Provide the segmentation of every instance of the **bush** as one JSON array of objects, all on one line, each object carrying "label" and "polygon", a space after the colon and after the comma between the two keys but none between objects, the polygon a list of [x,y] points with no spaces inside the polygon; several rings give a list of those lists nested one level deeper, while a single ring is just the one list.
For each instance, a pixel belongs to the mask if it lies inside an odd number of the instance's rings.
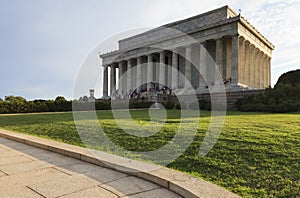
[{"label": "bush", "polygon": [[200,103],[198,102],[194,102],[188,105],[189,107],[189,109],[194,110],[200,110]]},{"label": "bush", "polygon": [[150,106],[153,105],[153,102],[145,101],[146,102],[138,101],[131,100],[129,104],[129,108],[132,109],[148,108],[152,107]]},{"label": "bush", "polygon": [[290,112],[295,112],[300,111],[300,84],[293,84],[295,85],[287,84],[283,84],[281,83],[276,85],[275,89],[267,88],[264,94],[255,95],[246,97],[237,101],[236,104],[237,109],[241,111],[267,112],[281,113]]},{"label": "bush", "polygon": [[162,105],[167,109],[174,109],[176,105],[174,104],[176,103],[172,102],[168,101],[169,102],[163,102]]},{"label": "bush", "polygon": [[204,110],[211,110],[211,101],[209,100],[199,100],[200,108]]},{"label": "bush", "polygon": [[188,108],[187,104],[183,103],[179,104],[181,103],[177,103],[175,106],[175,109],[180,110],[187,110]]},{"label": "bush", "polygon": [[279,77],[277,84],[276,83],[275,87],[280,84],[299,84],[300,82],[300,77],[299,79],[300,74],[300,70],[296,70],[294,71],[290,71],[286,73],[285,73]]},{"label": "bush", "polygon": [[[106,101],[105,100],[101,101],[95,101],[95,109],[98,110],[111,110],[111,102],[110,100]],[[94,104],[93,102],[85,102],[87,103]]]},{"label": "bush", "polygon": [[[73,109],[76,111],[104,110],[111,110],[112,105],[110,100],[96,100],[95,102],[91,102],[82,100],[67,101],[64,97],[60,96],[53,100],[39,100],[27,101],[21,97],[8,96],[4,100],[0,100],[0,114],[15,113],[22,113],[45,112],[57,112],[72,111]],[[129,104],[129,108],[131,109],[150,108],[153,102],[134,100],[130,100]],[[128,104],[123,101],[116,101],[113,107],[117,109],[128,109]],[[175,104],[176,103],[166,102],[164,103],[166,108],[170,109],[174,108]]]}]

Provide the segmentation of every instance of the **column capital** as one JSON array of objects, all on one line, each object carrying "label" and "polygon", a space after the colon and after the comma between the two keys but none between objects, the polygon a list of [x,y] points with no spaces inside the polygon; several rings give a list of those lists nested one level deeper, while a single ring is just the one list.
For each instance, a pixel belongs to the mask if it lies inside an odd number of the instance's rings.
[{"label": "column capital", "polygon": [[212,40],[218,41],[216,40],[221,40],[222,41],[226,40],[226,37],[224,36],[220,36],[222,37],[216,37]]},{"label": "column capital", "polygon": [[115,63],[111,63],[110,66],[112,68],[116,68],[118,64],[119,63],[113,62]]},{"label": "column capital", "polygon": [[250,41],[249,42],[246,38],[245,40],[245,44],[248,48],[251,44]]},{"label": "column capital", "polygon": [[185,46],[185,49],[192,49],[193,45],[194,44],[190,44],[190,45]]},{"label": "column capital", "polygon": [[118,61],[118,66],[119,68],[125,64],[123,63],[125,62],[121,61],[119,63]]},{"label": "column capital", "polygon": [[170,49],[171,53],[174,54],[174,53],[177,54],[179,53],[179,48],[173,48],[175,49]]},{"label": "column capital", "polygon": [[160,56],[161,55],[165,55],[165,50],[160,51],[158,52]]},{"label": "column capital", "polygon": [[206,48],[207,44],[207,41],[202,42],[200,44],[200,49],[201,47]]},{"label": "column capital", "polygon": [[160,52],[159,53],[159,59],[160,61],[159,62],[163,64],[165,63],[165,53],[166,52],[162,51]]},{"label": "column capital", "polygon": [[229,37],[233,38],[238,38],[242,35],[236,34],[234,34]]},{"label": "column capital", "polygon": [[131,58],[126,60],[128,62],[126,63],[132,65],[132,60],[134,59]]},{"label": "column capital", "polygon": [[127,61],[122,60],[118,62],[119,66],[121,64],[125,64],[123,63]]}]

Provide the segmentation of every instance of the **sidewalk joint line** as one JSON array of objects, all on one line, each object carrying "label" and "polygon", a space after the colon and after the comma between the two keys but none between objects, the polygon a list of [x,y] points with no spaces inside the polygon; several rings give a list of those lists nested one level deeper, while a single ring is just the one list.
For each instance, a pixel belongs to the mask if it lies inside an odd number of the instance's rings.
[{"label": "sidewalk joint line", "polygon": [[47,198],[47,197],[40,193],[28,186],[26,186],[27,188],[33,191],[41,196],[45,198]]}]

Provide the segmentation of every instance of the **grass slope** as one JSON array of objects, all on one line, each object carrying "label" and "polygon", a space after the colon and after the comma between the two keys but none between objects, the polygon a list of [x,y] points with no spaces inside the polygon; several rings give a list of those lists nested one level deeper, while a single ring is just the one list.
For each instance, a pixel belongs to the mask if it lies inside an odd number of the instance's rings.
[{"label": "grass slope", "polygon": [[[201,111],[200,126],[193,141],[185,152],[177,159],[167,166],[207,180],[224,187],[244,197],[300,197],[300,114],[275,114],[228,112],[220,138],[212,150],[204,157],[198,157],[198,151],[210,122],[210,113]],[[77,133],[72,113],[60,113],[56,114],[40,114],[6,115],[0,115],[0,128],[29,134],[81,146],[85,146]],[[157,127],[162,127],[159,132],[144,138],[128,134],[123,129],[139,131],[136,128],[132,129],[132,124],[127,120],[121,120],[122,130],[112,117],[112,111],[97,111],[99,122],[104,129],[107,136],[119,146],[128,150],[145,151],[154,150],[168,143],[176,133],[180,120],[180,111],[170,109],[165,125],[160,119],[152,120]],[[150,120],[148,110],[132,110],[131,114],[136,124],[148,130],[158,130],[153,125],[149,125]],[[118,154],[118,150],[101,143],[101,139],[95,136],[87,140],[94,144],[94,148]],[[189,120],[196,119],[191,117],[183,121],[187,137],[190,125]],[[91,121],[87,120],[82,126],[88,128]],[[136,154],[130,157],[139,158]]]}]

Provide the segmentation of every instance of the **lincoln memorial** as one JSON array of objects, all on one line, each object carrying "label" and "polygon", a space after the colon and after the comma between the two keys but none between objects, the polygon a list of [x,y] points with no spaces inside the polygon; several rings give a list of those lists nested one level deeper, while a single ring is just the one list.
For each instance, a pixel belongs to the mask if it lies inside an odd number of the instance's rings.
[{"label": "lincoln memorial", "polygon": [[274,46],[240,14],[236,14],[231,8],[226,6],[186,19],[167,24],[133,36],[118,41],[119,46],[118,50],[99,55],[101,56],[103,68],[103,97],[107,97],[115,95],[121,98],[126,97],[136,90],[147,92],[152,86],[160,88],[165,87],[171,89],[175,92],[185,88],[189,85],[199,94],[208,92],[208,90],[220,85],[224,86],[226,91],[239,91],[260,90],[270,86],[271,61],[272,53]]}]

